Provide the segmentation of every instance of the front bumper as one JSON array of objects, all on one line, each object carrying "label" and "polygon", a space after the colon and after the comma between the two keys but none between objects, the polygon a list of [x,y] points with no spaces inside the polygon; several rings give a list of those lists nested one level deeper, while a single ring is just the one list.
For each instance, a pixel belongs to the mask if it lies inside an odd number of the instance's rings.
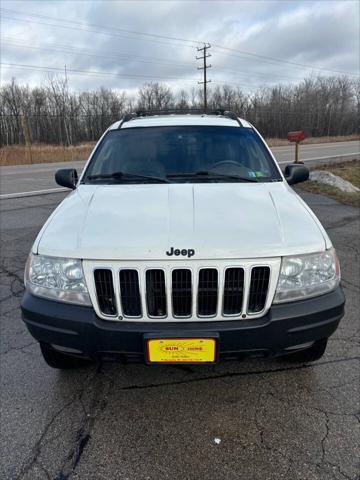
[{"label": "front bumper", "polygon": [[39,298],[25,292],[21,305],[23,319],[32,336],[39,341],[63,348],[68,351],[92,358],[112,358],[129,361],[146,361],[144,345],[145,338],[150,336],[165,337],[206,337],[213,336],[218,339],[218,353],[220,359],[232,359],[247,356],[264,357],[282,355],[301,348],[317,340],[329,337],[336,329],[344,313],[345,298],[342,289],[339,287],[332,292],[322,296],[285,304],[273,305],[264,317],[251,320],[211,321],[206,322],[197,320],[177,323],[108,321],[100,320],[92,308],[62,303]]}]

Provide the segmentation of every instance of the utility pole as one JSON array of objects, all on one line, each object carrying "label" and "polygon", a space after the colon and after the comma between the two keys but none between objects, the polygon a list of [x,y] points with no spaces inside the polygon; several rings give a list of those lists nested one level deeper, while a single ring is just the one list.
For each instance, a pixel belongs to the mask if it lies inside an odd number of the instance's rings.
[{"label": "utility pole", "polygon": [[203,60],[203,66],[199,67],[196,68],[199,70],[203,70],[203,81],[198,81],[198,84],[203,84],[204,106],[204,110],[206,113],[207,109],[207,83],[211,82],[211,80],[207,80],[207,69],[212,67],[212,64],[208,65],[207,62],[207,58],[212,56],[208,52],[207,54],[207,50],[211,48],[211,45],[208,43],[204,43],[204,46],[200,48],[197,48],[198,52],[203,52],[203,56],[196,57],[197,60]]}]

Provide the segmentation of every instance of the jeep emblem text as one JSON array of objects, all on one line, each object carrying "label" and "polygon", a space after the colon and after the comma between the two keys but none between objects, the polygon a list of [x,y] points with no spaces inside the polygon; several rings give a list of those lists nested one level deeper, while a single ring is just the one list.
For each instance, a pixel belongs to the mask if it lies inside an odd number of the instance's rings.
[{"label": "jeep emblem text", "polygon": [[189,257],[189,258],[193,256],[195,254],[195,250],[193,249],[174,249],[172,246],[171,249],[168,251],[166,251],[166,255],[169,256],[174,256],[172,255],[178,256],[180,255]]}]

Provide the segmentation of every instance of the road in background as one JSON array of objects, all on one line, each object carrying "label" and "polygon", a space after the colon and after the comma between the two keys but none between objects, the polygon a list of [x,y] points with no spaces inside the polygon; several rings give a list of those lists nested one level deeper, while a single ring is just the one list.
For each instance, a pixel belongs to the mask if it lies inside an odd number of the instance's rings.
[{"label": "road in background", "polygon": [[[57,169],[62,168],[76,168],[80,173],[85,162],[81,161],[79,162],[71,162],[39,164],[0,167],[0,191],[1,195],[13,194],[59,188],[55,182],[54,175]],[[360,141],[352,141],[350,142],[344,142],[328,143],[309,145],[302,145],[300,148],[300,158],[312,166],[327,162],[349,160],[356,158],[360,158]],[[295,148],[293,144],[288,146],[274,147],[271,149],[280,165],[294,161],[295,155]]]},{"label": "road in background", "polygon": [[[300,160],[305,161],[314,162],[314,165],[327,161],[337,160],[340,156],[344,159],[360,158],[360,141],[351,141],[347,142],[342,142],[326,143],[307,145],[300,145]],[[289,163],[295,160],[295,144],[289,144],[289,145],[278,147],[272,147],[271,149],[277,160],[281,164],[282,162]]]},{"label": "road in background", "polygon": [[340,257],[343,285],[346,297],[346,313],[337,331],[330,339],[325,356],[312,364],[292,364],[282,360],[227,362],[213,366],[161,366],[100,364],[74,371],[57,371],[48,367],[41,357],[38,345],[27,331],[21,319],[20,302],[23,292],[23,270],[30,247],[43,223],[66,193],[0,201],[1,225],[0,305],[1,309],[0,379],[0,478],[26,480],[99,480],[207,479],[228,480],[285,480],[354,480],[358,478],[359,429],[360,425],[359,404],[360,393],[359,372],[359,255],[358,234],[360,226],[357,210],[320,195],[302,194],[327,229]]}]

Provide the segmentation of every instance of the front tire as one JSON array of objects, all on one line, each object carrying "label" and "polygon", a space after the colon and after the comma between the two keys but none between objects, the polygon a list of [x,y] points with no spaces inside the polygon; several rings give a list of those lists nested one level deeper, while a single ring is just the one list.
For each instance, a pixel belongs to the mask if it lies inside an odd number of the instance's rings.
[{"label": "front tire", "polygon": [[79,368],[87,366],[91,363],[89,360],[79,358],[68,355],[58,351],[49,345],[41,342],[40,347],[42,355],[46,363],[51,367],[57,369],[72,369]]},{"label": "front tire", "polygon": [[328,339],[327,338],[316,341],[310,348],[288,355],[286,359],[290,362],[303,363],[312,362],[318,360],[322,357],[325,352],[327,345]]}]

